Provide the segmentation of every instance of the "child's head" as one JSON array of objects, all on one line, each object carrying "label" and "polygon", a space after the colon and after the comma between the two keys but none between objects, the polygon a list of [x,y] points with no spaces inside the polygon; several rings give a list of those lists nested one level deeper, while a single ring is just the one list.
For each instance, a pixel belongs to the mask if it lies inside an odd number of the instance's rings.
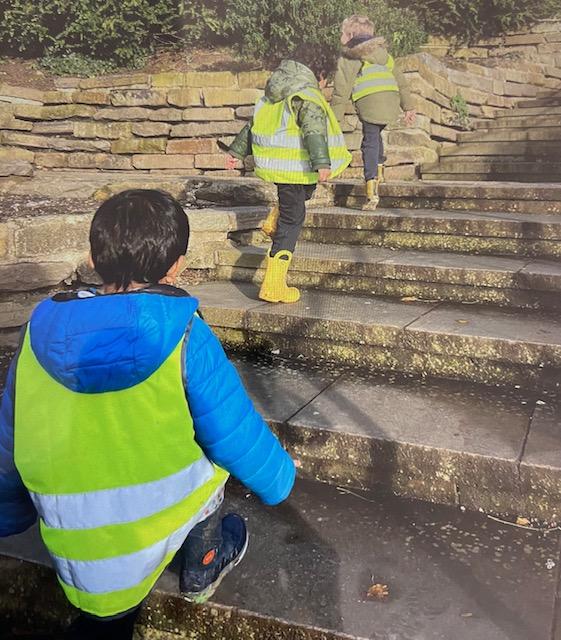
[{"label": "child's head", "polygon": [[342,24],[341,33],[341,43],[345,45],[354,38],[364,36],[374,36],[374,24],[368,17],[355,14],[344,20]]},{"label": "child's head", "polygon": [[187,251],[189,236],[189,225],[187,216],[178,201],[166,192],[155,190],[134,189],[125,191],[110,198],[101,205],[94,216],[90,230],[91,257],[93,265],[105,284],[113,286],[116,291],[126,290],[133,284],[155,284],[178,272],[182,257]]}]

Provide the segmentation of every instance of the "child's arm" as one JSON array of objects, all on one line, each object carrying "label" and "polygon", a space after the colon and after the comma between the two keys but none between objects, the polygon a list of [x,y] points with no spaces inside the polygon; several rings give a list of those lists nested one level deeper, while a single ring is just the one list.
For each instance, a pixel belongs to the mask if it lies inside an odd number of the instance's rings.
[{"label": "child's arm", "polygon": [[252,151],[251,146],[251,123],[247,123],[236,137],[230,146],[228,152],[234,157],[242,161],[246,156],[251,155]]},{"label": "child's arm", "polygon": [[220,343],[203,320],[196,316],[193,320],[186,350],[186,395],[194,422],[195,433],[197,441],[209,459],[229,472],[260,497],[265,504],[274,505],[286,500],[295,481],[295,467],[293,461],[263,419],[256,411],[235,369],[226,356]]},{"label": "child's arm", "polygon": [[354,82],[361,67],[361,62],[340,57],[337,64],[337,68],[334,80],[334,88],[331,100],[331,107],[340,125],[343,125],[345,112],[352,93]]},{"label": "child's arm", "polygon": [[327,119],[326,115],[322,107],[311,101],[294,98],[292,103],[296,114],[298,124],[301,130],[304,145],[309,154],[313,170],[320,172],[320,175],[325,174],[328,170],[330,174],[331,163],[328,144]]},{"label": "child's arm", "polygon": [[[14,535],[22,532],[29,528],[36,520],[37,514],[30,497],[15,466],[14,457],[14,392],[16,360],[15,357],[11,364],[3,394],[0,412],[0,537]],[[33,442],[28,444],[33,447]]]},{"label": "child's arm", "polygon": [[416,115],[415,110],[415,106],[411,92],[407,81],[403,73],[396,66],[394,69],[394,76],[399,88],[401,108],[405,112],[406,116],[405,120],[407,125],[414,124]]}]

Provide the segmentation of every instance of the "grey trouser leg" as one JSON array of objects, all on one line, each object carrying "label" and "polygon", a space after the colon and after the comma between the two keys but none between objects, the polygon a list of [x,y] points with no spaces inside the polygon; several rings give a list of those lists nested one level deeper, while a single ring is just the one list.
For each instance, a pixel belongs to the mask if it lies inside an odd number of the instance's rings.
[{"label": "grey trouser leg", "polygon": [[363,138],[361,148],[363,159],[365,180],[367,181],[376,178],[378,164],[383,164],[384,160],[384,148],[381,133],[386,126],[363,122]]}]

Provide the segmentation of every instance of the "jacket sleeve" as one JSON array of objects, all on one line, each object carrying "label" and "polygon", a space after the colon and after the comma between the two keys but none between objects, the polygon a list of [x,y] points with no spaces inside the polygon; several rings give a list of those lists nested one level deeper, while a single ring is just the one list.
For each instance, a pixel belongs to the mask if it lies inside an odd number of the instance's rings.
[{"label": "jacket sleeve", "polygon": [[36,520],[37,514],[28,492],[24,485],[14,462],[14,402],[16,357],[11,363],[0,409],[0,537],[14,535],[22,532],[29,528]]},{"label": "jacket sleeve", "polygon": [[304,144],[310,156],[312,167],[315,171],[324,168],[330,168],[331,164],[328,144],[327,117],[322,107],[313,102],[295,97],[292,102],[293,108],[295,112],[298,124],[301,130]]},{"label": "jacket sleeve", "polygon": [[231,155],[241,160],[242,160],[247,156],[251,155],[252,151],[251,144],[251,123],[247,123],[236,137],[230,146],[229,151]]},{"label": "jacket sleeve", "polygon": [[398,85],[400,94],[400,101],[401,107],[403,111],[409,111],[415,109],[415,104],[407,81],[404,74],[399,69],[396,64],[393,71],[394,76]]},{"label": "jacket sleeve", "polygon": [[193,321],[185,353],[185,377],[186,395],[194,423],[195,434],[197,441],[209,459],[230,473],[261,498],[266,505],[275,505],[286,499],[292,490],[296,473],[293,461],[260,415],[256,411],[234,367],[228,359],[220,343],[203,320],[196,316]]},{"label": "jacket sleeve", "polygon": [[354,82],[361,67],[360,61],[354,61],[340,57],[337,64],[337,68],[334,80],[334,88],[331,100],[331,107],[335,115],[341,126],[343,125],[346,108],[351,97]]}]

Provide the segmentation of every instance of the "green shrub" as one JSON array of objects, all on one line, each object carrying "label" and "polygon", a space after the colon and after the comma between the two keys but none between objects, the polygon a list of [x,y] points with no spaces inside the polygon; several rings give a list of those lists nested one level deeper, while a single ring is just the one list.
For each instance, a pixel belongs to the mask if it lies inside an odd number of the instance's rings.
[{"label": "green shrub", "polygon": [[245,59],[277,61],[303,43],[309,45],[311,50],[320,51],[321,55],[333,57],[339,47],[340,25],[344,18],[354,13],[365,13],[375,21],[378,34],[385,36],[394,55],[403,55],[416,51],[426,39],[426,35],[413,11],[389,7],[385,0],[341,0],[321,3],[316,0],[286,0],[274,2],[270,0],[225,0],[221,2],[202,0],[195,0],[188,3],[185,19],[187,36],[191,42],[204,42],[227,43],[234,46]]},{"label": "green shrub", "polygon": [[39,66],[48,71],[54,75],[62,76],[66,75],[82,77],[87,77],[106,74],[115,71],[117,67],[115,63],[109,60],[101,60],[92,58],[76,53],[62,55],[54,54],[47,55],[40,59]]},{"label": "green shrub", "polygon": [[119,65],[133,66],[153,48],[155,38],[161,34],[171,34],[175,31],[182,8],[181,0],[101,0],[21,0],[0,0],[0,40],[5,50],[34,56],[49,55],[49,59],[58,54],[79,54],[91,59],[108,59]]},{"label": "green shrub", "polygon": [[463,97],[459,91],[455,96],[451,98],[450,103],[451,110],[455,113],[456,124],[460,127],[467,130],[471,128],[471,122],[467,103],[464,97]]},{"label": "green shrub", "polygon": [[416,0],[415,4],[406,0],[393,0],[398,6],[409,7],[418,15],[426,30],[432,34],[450,37],[455,36],[462,42],[473,42],[482,37],[497,36],[509,31],[516,30],[533,23],[540,19],[561,16],[561,0],[540,0],[540,2],[528,0]]}]

